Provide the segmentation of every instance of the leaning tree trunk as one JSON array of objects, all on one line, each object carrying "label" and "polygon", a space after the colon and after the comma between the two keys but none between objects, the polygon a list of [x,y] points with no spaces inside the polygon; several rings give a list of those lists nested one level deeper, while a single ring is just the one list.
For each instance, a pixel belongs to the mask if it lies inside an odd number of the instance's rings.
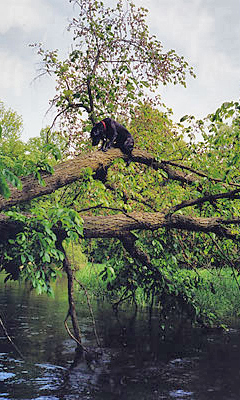
[{"label": "leaning tree trunk", "polygon": [[[81,178],[81,173],[85,168],[90,167],[95,172],[100,169],[106,168],[117,158],[127,158],[119,149],[111,149],[107,152],[103,152],[97,151],[83,154],[70,160],[63,162],[55,166],[53,174],[42,172],[41,176],[44,181],[44,186],[40,184],[36,178],[32,175],[21,178],[22,186],[22,191],[14,187],[11,190],[11,196],[8,200],[1,196],[0,197],[0,211],[20,203],[29,201],[37,197],[51,193],[60,188],[66,185],[73,183]],[[150,166],[156,170],[161,169],[165,171],[170,179],[177,180],[181,182],[190,184],[196,181],[194,177],[170,168],[165,162],[157,162],[152,155],[144,151],[137,149],[133,151],[132,161]]]}]

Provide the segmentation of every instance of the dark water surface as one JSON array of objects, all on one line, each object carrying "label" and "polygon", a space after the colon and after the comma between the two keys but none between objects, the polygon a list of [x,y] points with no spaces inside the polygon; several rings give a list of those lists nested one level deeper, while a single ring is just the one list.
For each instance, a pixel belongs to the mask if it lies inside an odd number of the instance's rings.
[{"label": "dark water surface", "polygon": [[[192,331],[183,326],[176,332],[168,331],[168,340],[162,340],[163,333],[157,316],[153,316],[151,327],[148,322],[148,313],[140,311],[136,316],[133,309],[126,313],[120,312],[117,317],[107,305],[99,304],[94,307],[99,336],[102,344],[102,353],[97,360],[74,361],[75,355],[75,344],[66,333],[63,322],[67,312],[66,283],[59,282],[54,299],[43,296],[38,296],[26,289],[15,284],[5,286],[1,284],[0,298],[1,314],[8,332],[24,356],[24,360],[20,357],[9,342],[0,328],[0,399],[43,400],[75,400],[80,399],[113,400],[117,399],[136,400],[186,400],[240,400],[240,331],[234,330],[220,334],[205,334],[199,330]],[[84,345],[88,347],[96,346],[90,317],[86,304],[79,302],[77,307]]]}]

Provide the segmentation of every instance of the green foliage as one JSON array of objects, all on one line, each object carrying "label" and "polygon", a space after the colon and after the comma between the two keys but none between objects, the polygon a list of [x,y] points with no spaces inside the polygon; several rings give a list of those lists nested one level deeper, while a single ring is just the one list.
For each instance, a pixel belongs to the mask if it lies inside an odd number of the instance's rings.
[{"label": "green foliage", "polygon": [[[1,126],[0,133],[1,142],[2,146],[4,144],[13,151],[14,149],[13,141],[17,139],[19,140],[23,129],[23,125],[22,118],[14,111],[10,109],[7,109],[2,101],[0,101],[0,128]],[[17,151],[17,149],[14,150]]]},{"label": "green foliage", "polygon": [[[240,116],[240,106],[239,102],[229,102],[227,103],[223,103],[222,106],[217,109],[215,113],[209,114],[204,120],[197,120],[192,116],[185,116],[183,122],[185,123],[184,132],[188,134],[191,139],[193,139],[197,136],[200,140],[196,143],[190,142],[192,153],[191,160],[192,166],[206,172],[207,176],[220,179],[221,182],[231,183],[239,183],[239,174],[238,174],[240,162],[238,154],[239,154]],[[220,162],[222,168],[218,168]]]},{"label": "green foliage", "polygon": [[191,315],[192,318],[196,318],[198,313],[198,308],[195,302],[195,290],[202,285],[202,281],[198,276],[193,279],[182,276],[179,267],[177,255],[178,251],[176,243],[172,242],[167,231],[161,231],[153,240],[150,234],[146,234],[138,235],[139,239],[135,244],[142,249],[146,249],[152,260],[153,269],[149,269],[149,266],[139,264],[128,255],[123,248],[120,242],[113,239],[109,241],[105,240],[91,241],[91,245],[88,248],[88,257],[97,263],[102,262],[105,266],[100,274],[103,281],[107,283],[107,288],[112,297],[118,302],[131,298],[133,302],[138,302],[139,291],[141,288],[142,297],[148,305],[153,301],[156,306],[160,307],[163,314],[178,309]]},{"label": "green foliage", "polygon": [[45,292],[52,294],[50,283],[56,279],[62,268],[62,263],[65,257],[59,246],[63,239],[67,242],[72,241],[77,241],[83,234],[83,228],[82,221],[76,211],[59,207],[54,207],[47,209],[37,207],[35,210],[35,216],[31,218],[19,213],[11,211],[7,212],[8,216],[23,225],[23,230],[17,234],[16,238],[9,240],[7,246],[2,246],[1,250],[3,255],[2,262],[2,269],[6,271],[8,275],[6,279],[18,279],[30,282],[31,286],[39,293]]},{"label": "green foliage", "polygon": [[47,160],[50,165],[55,165],[56,162],[62,159],[68,155],[66,152],[67,143],[65,139],[61,135],[60,133],[50,131],[51,128],[41,129],[40,136],[31,138],[28,141],[26,147],[27,154],[25,156],[27,160],[33,163],[42,162]]},{"label": "green foliage", "polygon": [[24,175],[33,174],[39,182],[44,185],[44,181],[42,178],[42,172],[53,173],[53,167],[62,157],[67,142],[55,132],[49,133],[49,129],[41,130],[40,137],[29,139],[28,143],[24,143],[19,139],[22,131],[22,120],[15,111],[6,108],[2,102],[0,102],[0,189],[0,194],[6,198],[10,198],[11,192],[10,185],[21,190],[22,186],[19,176]]},{"label": "green foliage", "polygon": [[[189,304],[189,310],[186,310],[187,303],[184,303],[183,309],[180,308],[175,296],[161,296],[154,292],[154,305],[162,309],[162,327],[164,327],[165,322],[170,319],[171,312],[174,316],[185,309],[189,317],[189,311],[193,311],[193,317],[199,322],[206,324],[215,326],[219,324],[232,325],[239,324],[239,289],[240,279],[238,275],[238,270],[234,270],[238,277],[236,282],[233,274],[233,270],[226,265],[223,265],[220,259],[217,267],[208,265],[208,268],[201,267],[195,260],[192,266],[190,259],[189,264],[185,263],[186,268],[183,266],[175,269],[175,279],[179,289],[182,289],[180,283],[185,287],[192,284],[192,297],[191,302],[194,304],[195,310]],[[77,277],[88,291],[88,295],[93,298],[105,298],[114,302],[120,301],[118,299],[133,300],[132,296],[129,298],[127,294],[134,292],[134,299],[140,307],[150,307],[152,302],[152,297],[146,295],[145,287],[142,283],[139,276],[140,285],[133,277],[132,266],[130,265],[128,269],[128,293],[125,288],[127,272],[125,269],[125,279],[123,273],[121,277],[111,272],[115,265],[109,266],[113,263],[107,261],[107,257],[111,254],[117,251],[116,261],[120,256],[118,243],[115,240],[107,241],[100,240],[98,251],[93,246],[93,240],[90,245],[91,249],[91,258],[94,254],[95,260],[99,261],[106,260],[106,264],[87,263],[82,257],[82,251],[81,246],[77,245],[68,249],[68,253],[71,258],[73,265],[78,268]],[[171,264],[163,270],[167,275],[171,269]],[[158,249],[160,243],[153,242]],[[198,268],[192,268],[195,264]],[[165,309],[162,304],[164,300]]]},{"label": "green foliage", "polygon": [[222,253],[208,240],[207,236],[175,233],[162,230],[153,235],[149,233],[139,234],[138,246],[148,252],[154,265],[162,276],[144,266],[139,265],[126,254],[119,241],[113,239],[93,241],[88,245],[88,258],[97,263],[104,262],[102,269],[98,272],[103,282],[102,288],[109,291],[105,295],[117,304],[130,299],[139,305],[155,306],[161,310],[162,319],[169,318],[171,314],[186,314],[191,320],[202,324],[215,325],[220,323],[231,324],[239,318],[239,251],[230,240],[223,243],[222,252],[227,255],[231,251],[231,259],[234,264],[235,270],[229,268],[229,259],[223,257]]},{"label": "green foliage", "polygon": [[148,151],[160,159],[166,159],[168,160],[181,158],[187,150],[187,146],[184,140],[181,132],[171,119],[172,115],[172,111],[168,108],[156,98],[154,102],[149,100],[141,103],[135,108],[129,125],[129,129],[133,135],[137,148],[141,148]]},{"label": "green foliage", "polygon": [[[204,317],[211,316],[205,321],[214,325],[221,323],[222,324],[232,325],[239,324],[239,280],[239,276],[237,277],[238,284],[233,276],[233,270],[228,267],[220,268],[220,264],[218,269],[213,268],[209,269],[199,269],[197,272],[203,282],[203,285],[196,290],[195,295],[196,303],[198,304],[199,312]],[[188,270],[182,270],[180,274],[187,276],[192,279],[196,272]],[[237,269],[235,272],[238,273]]]},{"label": "green foliage", "polygon": [[22,189],[22,185],[20,180],[12,171],[8,169],[0,157],[0,193],[3,197],[8,198],[10,197],[11,192],[9,187],[9,183],[16,187],[20,190]]},{"label": "green foliage", "polygon": [[22,119],[15,112],[10,109],[6,109],[6,108],[0,100],[0,194],[6,198],[9,198],[11,193],[9,185],[10,184],[20,190],[21,188],[21,181],[17,176],[14,170],[14,165],[17,158],[20,155],[24,148],[23,142],[19,139],[22,129]]}]

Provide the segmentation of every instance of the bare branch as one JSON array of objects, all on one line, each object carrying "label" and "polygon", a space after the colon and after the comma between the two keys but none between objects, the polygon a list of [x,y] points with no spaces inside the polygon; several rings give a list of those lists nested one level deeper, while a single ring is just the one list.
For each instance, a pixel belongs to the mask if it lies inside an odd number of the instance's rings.
[{"label": "bare branch", "polygon": [[[224,185],[224,181],[222,179],[218,178],[214,178],[209,176],[205,173],[201,171],[196,170],[188,166],[171,161],[172,160],[168,161],[162,160],[162,163],[173,166],[178,167],[184,170],[187,170],[201,177],[206,178],[210,181],[221,183]],[[240,184],[232,182],[228,182],[228,184],[226,185],[231,186],[240,187]]]},{"label": "bare branch", "polygon": [[240,189],[235,189],[235,190],[223,193],[219,193],[214,195],[207,195],[200,197],[202,198],[193,199],[181,202],[181,203],[171,208],[169,214],[172,214],[179,210],[187,207],[191,207],[196,205],[200,205],[207,202],[213,203],[214,202],[221,199],[232,199],[232,200],[240,198]]}]

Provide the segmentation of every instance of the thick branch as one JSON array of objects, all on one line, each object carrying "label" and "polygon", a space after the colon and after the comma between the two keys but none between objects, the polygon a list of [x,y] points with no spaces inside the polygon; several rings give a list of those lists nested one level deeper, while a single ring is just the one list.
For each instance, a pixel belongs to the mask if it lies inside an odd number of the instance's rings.
[{"label": "thick branch", "polygon": [[179,182],[187,184],[192,184],[197,182],[196,178],[192,175],[186,174],[182,172],[175,170],[174,170],[167,165],[166,161],[162,161],[160,162],[158,161],[149,153],[146,151],[136,150],[133,152],[133,156],[132,160],[141,164],[144,164],[148,166],[153,168],[155,170],[162,170],[166,172],[168,176],[168,179],[175,180],[179,181]]},{"label": "thick branch", "polygon": [[[128,214],[120,214],[108,216],[82,216],[84,223],[84,237],[119,237],[133,230],[155,230],[161,228],[177,229],[182,230],[203,232],[207,233],[212,232],[216,233],[219,237],[224,237],[232,239],[236,239],[236,235],[231,233],[231,230],[222,226],[229,222],[219,218],[196,218],[183,215],[173,215],[168,217],[166,213],[156,212],[152,213],[142,212],[135,212]],[[231,219],[232,224],[236,223],[239,224],[239,219]]]},{"label": "thick branch", "polygon": [[[118,238],[123,236],[134,230],[155,230],[161,228],[176,229],[181,230],[203,232],[207,233],[212,232],[221,237],[232,239],[238,239],[237,235],[233,234],[230,229],[223,225],[240,224],[240,220],[238,219],[225,220],[221,218],[196,218],[183,215],[173,215],[168,217],[166,213],[156,212],[152,213],[144,212],[135,212],[127,214],[120,214],[104,216],[80,216],[83,218],[84,236],[88,238],[107,238],[114,237]],[[23,229],[21,222],[15,222],[4,215],[0,215],[0,243],[5,241],[9,238],[14,236]],[[56,226],[55,228],[58,235],[61,233],[61,226]]]}]

